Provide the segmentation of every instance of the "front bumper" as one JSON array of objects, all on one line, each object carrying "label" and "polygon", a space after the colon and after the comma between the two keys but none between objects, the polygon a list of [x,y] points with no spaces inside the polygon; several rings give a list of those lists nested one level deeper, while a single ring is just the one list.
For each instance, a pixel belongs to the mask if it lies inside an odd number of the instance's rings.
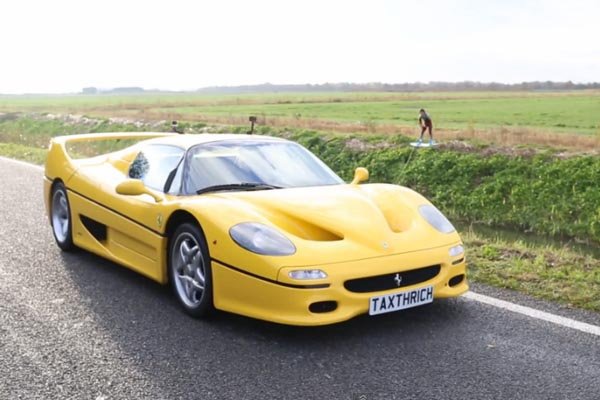
[{"label": "front bumper", "polygon": [[[428,250],[328,265],[309,266],[309,268],[321,269],[327,272],[329,278],[317,281],[293,282],[308,284],[328,284],[328,287],[308,288],[293,287],[289,282],[276,282],[268,281],[217,262],[212,262],[212,268],[214,291],[214,305],[218,309],[259,319],[290,325],[324,325],[344,321],[369,311],[369,298],[376,296],[404,291],[426,286],[433,286],[434,299],[456,297],[467,291],[465,254],[452,258],[447,254],[451,245]],[[344,287],[344,282],[351,279],[406,271],[435,264],[440,266],[440,271],[435,277],[417,284],[394,289],[364,293],[351,292]],[[311,312],[308,306],[318,302],[337,302],[337,309],[327,312]],[[300,268],[281,268],[280,277],[287,276],[287,271]]]}]

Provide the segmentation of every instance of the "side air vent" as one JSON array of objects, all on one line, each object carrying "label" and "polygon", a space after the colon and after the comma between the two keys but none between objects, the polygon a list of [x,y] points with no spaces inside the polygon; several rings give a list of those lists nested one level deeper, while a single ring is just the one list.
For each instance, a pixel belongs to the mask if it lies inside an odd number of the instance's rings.
[{"label": "side air vent", "polygon": [[84,226],[95,239],[101,242],[107,240],[107,230],[106,225],[103,224],[83,215],[80,215],[80,220]]}]

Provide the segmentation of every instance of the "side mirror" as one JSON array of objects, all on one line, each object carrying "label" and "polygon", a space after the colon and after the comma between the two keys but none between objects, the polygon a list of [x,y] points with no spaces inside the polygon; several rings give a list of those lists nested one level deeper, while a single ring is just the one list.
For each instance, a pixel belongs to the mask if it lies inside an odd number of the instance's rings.
[{"label": "side mirror", "polygon": [[141,180],[135,179],[128,179],[117,185],[116,190],[117,193],[123,195],[135,196],[145,194],[149,195],[157,202],[161,202],[163,199],[163,197],[145,186]]},{"label": "side mirror", "polygon": [[362,167],[357,167],[359,168],[356,168],[353,180],[350,184],[356,185],[369,179],[369,173],[367,169]]}]

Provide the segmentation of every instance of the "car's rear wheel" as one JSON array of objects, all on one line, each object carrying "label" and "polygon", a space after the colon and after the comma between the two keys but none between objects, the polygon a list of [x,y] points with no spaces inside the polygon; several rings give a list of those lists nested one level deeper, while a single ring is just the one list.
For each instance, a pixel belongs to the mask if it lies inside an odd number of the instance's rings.
[{"label": "car's rear wheel", "polygon": [[51,201],[51,223],[54,237],[58,246],[64,251],[71,251],[74,247],[72,236],[72,231],[71,212],[66,189],[62,182],[57,182],[53,187]]},{"label": "car's rear wheel", "polygon": [[169,276],[172,287],[178,300],[187,313],[195,317],[202,317],[208,315],[213,309],[212,271],[210,264],[210,258],[204,236],[201,230],[197,225],[190,223],[184,223],[177,228],[171,238],[169,245]]}]

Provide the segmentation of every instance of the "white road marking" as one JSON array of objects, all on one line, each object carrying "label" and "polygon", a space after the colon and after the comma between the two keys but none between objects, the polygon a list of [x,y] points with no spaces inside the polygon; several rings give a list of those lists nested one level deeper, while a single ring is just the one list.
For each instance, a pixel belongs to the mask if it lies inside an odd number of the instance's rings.
[{"label": "white road marking", "polygon": [[[462,298],[490,305],[513,312],[518,313],[533,318],[550,322],[555,324],[598,336],[600,336],[600,326],[593,325],[531,308],[506,301],[483,295],[469,291],[462,296]],[[0,156],[0,160],[4,162],[9,162],[36,169],[43,170],[43,167],[26,162],[12,159]]]},{"label": "white road marking", "polygon": [[487,296],[472,292],[468,292],[461,297],[472,300],[524,315],[533,318],[550,322],[555,324],[598,336],[600,336],[600,326],[589,324],[535,309]]},{"label": "white road marking", "polygon": [[43,170],[43,167],[38,165],[32,164],[28,162],[13,159],[1,156],[0,155],[0,160],[4,161],[2,162],[7,162],[15,164],[32,168],[40,170]]}]

